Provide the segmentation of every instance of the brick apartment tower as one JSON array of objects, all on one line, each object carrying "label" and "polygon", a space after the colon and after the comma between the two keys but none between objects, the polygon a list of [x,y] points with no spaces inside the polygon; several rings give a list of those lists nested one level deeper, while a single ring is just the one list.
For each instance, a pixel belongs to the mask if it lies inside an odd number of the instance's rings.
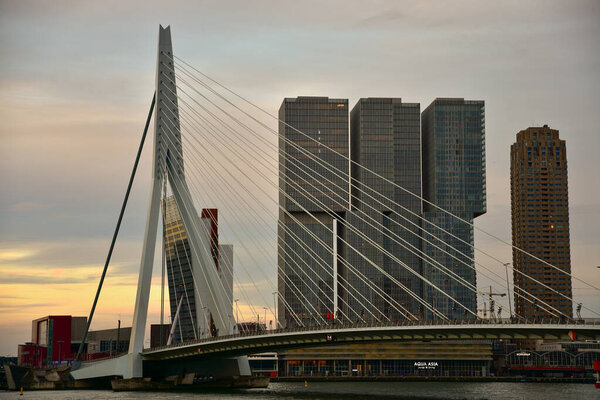
[{"label": "brick apartment tower", "polygon": [[[512,239],[513,245],[528,252],[568,273],[571,273],[566,148],[565,140],[559,140],[559,131],[545,125],[541,127],[531,127],[517,133],[517,140],[511,147],[511,187]],[[548,308],[538,302],[533,305],[534,296],[572,318],[573,307],[572,301],[524,276],[520,272],[526,274],[570,298],[572,297],[572,282],[569,276],[513,248],[514,281],[515,285],[514,298],[515,310],[517,314],[528,319],[546,318],[552,315],[540,307]]]}]

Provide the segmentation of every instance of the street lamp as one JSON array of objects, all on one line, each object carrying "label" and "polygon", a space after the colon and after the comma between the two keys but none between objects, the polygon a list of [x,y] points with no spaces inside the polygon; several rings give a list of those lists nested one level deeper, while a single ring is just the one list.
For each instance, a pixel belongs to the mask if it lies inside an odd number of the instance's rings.
[{"label": "street lamp", "polygon": [[[207,306],[203,306],[205,307],[202,307],[202,313],[204,318],[205,328],[210,332],[211,327],[209,326],[210,324],[207,315]],[[204,335],[207,331],[202,330],[201,336],[205,336]]]},{"label": "street lamp", "polygon": [[277,297],[278,293],[277,291],[272,293],[274,297],[274,313],[273,311],[275,321],[276,323],[276,328],[277,326],[277,318],[278,320],[277,313]]},{"label": "street lamp", "polygon": [[263,307],[264,311],[264,319],[265,329],[266,331],[266,325],[267,327],[266,320],[266,314],[268,307]]},{"label": "street lamp", "polygon": [[59,346],[59,365],[61,364],[62,360],[62,343],[65,341],[61,340],[56,341],[58,342]]},{"label": "street lamp", "polygon": [[512,311],[511,301],[510,294],[509,278],[508,271],[508,266],[512,263],[506,263],[502,264],[505,266],[506,273],[507,291],[508,296],[509,312],[512,319],[513,312],[512,314]]}]

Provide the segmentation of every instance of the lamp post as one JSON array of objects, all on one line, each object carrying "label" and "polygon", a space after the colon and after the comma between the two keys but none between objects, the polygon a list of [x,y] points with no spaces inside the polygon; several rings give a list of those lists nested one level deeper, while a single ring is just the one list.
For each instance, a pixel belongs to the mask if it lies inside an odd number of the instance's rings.
[{"label": "lamp post", "polygon": [[266,321],[266,315],[268,307],[263,307],[264,311],[264,317],[265,331],[267,326]]},{"label": "lamp post", "polygon": [[[205,327],[210,333],[211,327],[209,326],[210,324],[207,315],[207,306],[205,306],[201,308],[204,321],[205,325]],[[208,331],[203,330],[201,334],[201,336],[202,336]]]},{"label": "lamp post", "polygon": [[62,360],[62,343],[65,341],[61,340],[58,340],[57,342],[59,345],[59,365],[61,364]]},{"label": "lamp post", "polygon": [[506,272],[507,290],[508,297],[509,311],[511,317],[511,319],[513,315],[512,310],[510,292],[509,279],[508,270],[508,266],[512,263],[504,263],[505,268]]},{"label": "lamp post", "polygon": [[277,318],[278,320],[277,311],[277,296],[278,292],[273,292],[274,300],[274,313],[275,325],[277,328]]}]

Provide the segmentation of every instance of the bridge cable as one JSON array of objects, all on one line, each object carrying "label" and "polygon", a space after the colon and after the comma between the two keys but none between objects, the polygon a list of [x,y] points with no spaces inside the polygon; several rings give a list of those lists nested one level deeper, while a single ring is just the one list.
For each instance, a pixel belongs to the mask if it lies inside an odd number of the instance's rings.
[{"label": "bridge cable", "polygon": [[[388,252],[386,252],[386,255],[402,265],[411,272],[419,277],[424,280],[442,294],[451,299],[456,303],[461,305],[464,308],[475,315],[475,314],[466,307],[456,300],[432,283],[425,278],[413,269],[409,267],[401,261],[396,258],[395,256]],[[385,275],[397,284],[401,285],[405,292],[413,293],[409,289],[405,287],[398,281],[385,272],[378,266],[374,264],[369,260],[367,261],[372,264]],[[235,118],[219,107],[215,105],[219,109],[239,124],[245,127],[245,125]],[[371,243],[385,252],[385,250],[379,246],[369,238],[362,234],[362,232],[357,232],[365,238]],[[351,249],[353,247],[347,242],[345,242]],[[418,296],[413,294],[413,297],[419,300]],[[184,90],[177,86],[180,91]],[[339,220],[344,224],[346,221]],[[360,252],[357,252],[365,258]],[[204,97],[200,92],[199,94]],[[195,89],[192,87],[193,91]],[[193,98],[191,99],[196,101]],[[179,98],[182,100],[184,99]],[[209,101],[211,100],[206,99]]]},{"label": "bridge cable", "polygon": [[[472,227],[477,230],[537,260],[564,273],[581,282],[599,291],[600,289],[592,285],[532,254],[482,229],[477,227],[472,223],[440,207],[392,181],[361,165],[333,149],[309,136],[292,126],[281,120],[276,116],[271,114],[267,111],[248,100],[222,84],[211,78],[177,56],[173,56],[179,61],[224,89],[248,104],[280,122],[316,143],[328,149],[361,168],[386,181],[394,186],[411,195],[416,197],[424,202]],[[229,101],[225,100],[251,118],[262,125],[263,124]],[[174,65],[183,70],[185,70],[181,65],[174,60]],[[223,97],[212,89],[209,89],[220,97]]]},{"label": "bridge cable", "polygon": [[[252,309],[253,307],[251,303],[252,302],[248,302],[248,304]],[[252,280],[253,284],[257,290],[258,292],[258,289],[253,281]],[[186,136],[185,135],[181,135],[187,140],[188,140]],[[245,246],[242,241],[241,245],[244,247],[246,247]],[[194,175],[196,174],[193,174],[193,170],[192,169],[192,174]],[[251,278],[247,271],[246,272],[249,276]],[[261,265],[257,263],[257,265],[258,265],[260,266]],[[256,313],[254,310],[253,312],[256,314]],[[169,129],[171,128],[166,127]],[[242,266],[244,266],[243,263]],[[264,301],[264,298],[263,299]]]},{"label": "bridge cable", "polygon": [[[324,260],[323,262],[321,258],[321,261],[316,260],[312,254],[309,254],[316,262],[320,264],[321,267],[331,276],[333,276],[331,272],[326,268],[325,267]],[[229,173],[230,172],[226,170],[229,174],[247,193],[249,195],[255,199],[251,192],[248,191],[237,179],[237,178]],[[250,213],[258,215],[255,210],[251,210],[253,209],[249,207],[243,202],[242,202],[247,208]],[[212,168],[212,164],[207,161],[206,162],[206,166],[214,171],[214,168]],[[312,278],[308,275],[306,271],[303,271],[306,275],[311,281],[312,283],[316,285],[316,284]],[[314,270],[307,262],[303,260],[304,262],[307,266],[309,268],[314,272]],[[280,250],[281,250],[287,253],[285,249],[278,243]],[[225,183],[228,187],[232,188],[231,187],[227,181],[223,181],[221,184]],[[324,281],[324,283],[329,287],[327,288],[332,289],[327,282]],[[305,242],[301,242],[306,246],[305,248],[309,249]],[[280,228],[285,229],[285,227],[282,223]],[[190,123],[183,119],[181,120],[187,123]],[[255,215],[254,217],[257,222],[258,222],[258,220]],[[263,205],[259,202],[258,202],[256,203],[262,206]],[[299,257],[297,253],[294,251],[295,255]],[[331,297],[330,297],[326,295],[330,300],[332,300]],[[184,113],[186,113],[185,110],[181,109]],[[318,298],[318,295],[313,291],[313,294],[317,295]],[[212,154],[211,152],[207,153],[212,155]],[[266,226],[270,228],[270,226],[268,225]],[[186,140],[190,141],[188,140],[186,136]],[[200,157],[204,158],[203,156]],[[192,147],[194,147],[193,144]],[[273,287],[275,286],[273,285],[272,285]],[[309,286],[308,286],[309,288],[311,287]],[[293,252],[293,249],[291,249],[292,250]]]},{"label": "bridge cable", "polygon": [[[179,276],[180,276],[183,288],[183,295],[186,301],[187,309],[195,339],[197,339],[197,329],[189,299],[188,291],[184,276],[182,264],[179,255],[181,247],[186,258],[186,261],[191,273],[192,264],[189,255],[189,251],[186,245],[190,246],[189,239],[186,234],[184,238],[180,231],[175,238],[173,237],[172,251],[175,255],[177,259],[177,264],[179,268]],[[167,206],[165,197],[163,197],[162,206],[163,225],[166,232],[166,208]],[[181,311],[178,322],[180,331],[180,340],[183,341],[182,324]],[[173,198],[179,221],[183,221],[176,203]],[[168,182],[168,176],[164,174],[164,180],[165,196],[166,194],[166,186]],[[178,299],[174,277],[172,273],[173,280],[173,285],[175,289],[175,298]],[[173,254],[170,254],[169,261],[173,261]],[[198,317],[198,310],[196,306],[196,320]],[[172,266],[171,270],[173,273],[174,268]]]},{"label": "bridge cable", "polygon": [[[417,296],[414,294],[413,293],[413,298],[417,299],[417,300],[421,302],[423,301],[419,299],[421,298],[417,298],[419,297]],[[235,121],[244,126],[244,125],[239,122],[240,121],[234,118]],[[185,102],[185,100],[184,100],[180,97],[178,97],[179,99]],[[180,91],[183,91],[183,89],[182,89],[179,87],[178,87]],[[230,114],[228,114],[224,111],[222,109],[220,109],[224,112],[228,115]],[[170,79],[168,77],[165,78]],[[360,252],[357,253],[362,254]],[[392,279],[393,280],[394,280],[393,276]],[[283,194],[286,195],[287,197],[287,194]],[[349,245],[347,242],[346,243]],[[279,190],[281,190],[280,188]],[[185,91],[184,90],[184,92],[185,92]],[[195,101],[195,100],[194,99],[194,101]],[[210,101],[210,100],[209,99],[209,101]],[[196,103],[197,103],[197,102],[196,101]],[[199,103],[198,102],[198,104],[199,104]],[[214,104],[214,103],[213,102],[213,104]],[[218,107],[218,106],[217,105],[217,107]],[[231,116],[230,115],[230,117],[231,117]],[[292,200],[293,202],[293,199]],[[364,255],[363,256],[364,258]],[[370,260],[369,259],[369,261],[370,261]],[[377,266],[376,265],[376,267],[377,267]],[[389,274],[388,275],[389,277]],[[397,281],[396,280],[396,282],[397,282]],[[399,285],[399,282],[398,283]],[[400,285],[401,285],[401,284],[400,283]],[[406,289],[405,290],[406,292]],[[438,288],[438,290],[439,290],[439,289]],[[429,307],[428,306],[428,308],[429,308]]]},{"label": "bridge cable", "polygon": [[[226,170],[226,172],[228,172],[231,177],[237,181],[240,186],[240,187],[244,188],[251,197],[253,197],[252,193],[247,191],[247,190],[239,181],[238,182],[236,178],[229,173],[230,172]],[[214,168],[212,168],[211,164],[207,162],[207,166],[212,169],[214,170]],[[332,274],[328,269],[324,269],[330,274],[331,277],[332,275]],[[188,112],[183,109],[179,109],[186,114],[188,114],[186,113]],[[257,201],[258,205],[262,206],[262,205],[259,201],[258,203]],[[183,120],[181,120],[187,122],[189,125],[189,121],[188,123],[185,119]],[[239,138],[243,140],[243,137],[241,137]],[[187,138],[186,136],[186,140],[190,141]],[[202,119],[204,117],[202,117],[199,115]],[[210,124],[210,122],[206,121],[207,122]],[[215,126],[211,124],[213,127]],[[212,153],[208,153],[211,154],[212,157]],[[198,144],[202,145],[201,143]],[[255,212],[254,212],[255,214],[257,213]],[[330,289],[332,288],[330,287],[329,287]],[[199,132],[197,129],[196,130]],[[219,136],[214,136],[217,137]],[[215,161],[217,161],[216,159]],[[214,130],[213,131],[214,133]],[[221,132],[222,134],[222,131]],[[226,181],[225,182],[226,184]],[[264,209],[264,206],[263,207]],[[313,282],[314,284],[314,281]]]},{"label": "bridge cable", "polygon": [[132,186],[145,140],[155,104],[156,98],[154,93],[150,108],[134,164],[120,212],[113,236],[103,270],[92,306],[79,348],[76,355],[75,360],[79,362],[84,348],[91,323],[107,271],[117,238]]},{"label": "bridge cable", "polygon": [[[499,237],[487,231],[477,227],[472,223],[444,209],[390,180],[363,166],[324,144],[318,141],[294,127],[279,119],[277,116],[273,115],[222,84],[211,78],[177,56],[173,56],[179,61],[240,99],[250,105],[294,130],[320,146],[324,147],[346,159],[351,163],[400,189],[401,190],[419,199],[424,202],[472,227],[512,248],[525,254],[585,284],[590,287],[600,291],[599,288],[571,274],[524,250],[512,244],[505,241]],[[225,99],[211,88],[210,90],[252,119],[269,129],[268,127],[232,103]],[[177,65],[173,59],[174,65],[183,70],[185,69],[180,65]],[[472,247],[474,247],[471,243],[464,242]]]},{"label": "bridge cable", "polygon": [[[252,304],[247,297],[248,296],[244,294],[246,293],[244,292],[243,287],[241,288],[243,292],[242,294],[247,298],[248,304],[248,305],[251,309],[254,314],[256,314],[256,312],[253,307]],[[184,135],[181,136],[187,139],[188,138]],[[192,175],[196,175],[193,172],[193,170],[190,171],[192,171]],[[258,290],[256,287],[255,283],[253,283],[256,289]],[[167,125],[167,129],[169,129],[170,131],[170,129]],[[246,273],[248,273],[247,270]],[[192,183],[193,185],[193,180]],[[170,140],[169,138],[168,140]],[[195,188],[195,185],[194,186]]]},{"label": "bridge cable", "polygon": [[[253,308],[252,303],[248,301],[248,303],[249,307],[253,310],[254,314],[255,312]],[[173,133],[170,127],[167,124],[167,128],[173,135]],[[222,281],[221,284],[223,287],[224,292],[225,290],[225,289]],[[171,143],[172,145],[172,141],[167,137],[167,141],[168,139]],[[194,170],[191,170],[192,174],[195,175],[194,172]],[[187,139],[188,138],[184,135],[183,135],[181,136]],[[166,109],[173,114],[169,108]],[[175,147],[176,149],[176,146],[172,146]],[[175,118],[177,118],[176,116]],[[183,155],[182,156],[183,158]],[[193,181],[192,182],[193,184]]]},{"label": "bridge cable", "polygon": [[[201,118],[203,118],[199,113],[198,115],[196,111],[192,109],[193,112]],[[237,132],[230,127],[229,126],[229,130],[235,133],[235,132]],[[214,117],[222,123],[223,123],[222,121],[213,115],[212,116]],[[180,100],[182,100],[185,104],[185,100],[180,98]],[[243,139],[243,137],[239,137],[242,139]],[[260,160],[259,161],[260,163]],[[387,296],[387,293],[386,294]]]},{"label": "bridge cable", "polygon": [[[186,112],[185,111],[185,110],[182,109],[182,111]],[[241,185],[242,187],[244,186],[242,185]],[[187,136],[186,139],[187,141]],[[184,136],[185,138],[185,135]],[[210,154],[210,153],[209,152],[209,154]],[[238,181],[238,183],[239,183],[239,182]],[[251,193],[250,192],[250,194],[251,194]],[[259,202],[259,204],[260,204],[260,203]],[[285,211],[285,210],[284,209],[284,211]],[[310,231],[309,232],[310,234]],[[331,276],[331,273],[330,274]],[[351,294],[351,293],[350,292],[350,294]],[[364,297],[364,296],[363,295],[363,297]]]},{"label": "bridge cable", "polygon": [[[165,217],[163,212],[162,217],[162,240],[161,263],[161,306],[160,323],[159,344],[160,346],[164,345],[163,341],[164,312],[165,288],[165,278],[167,266],[166,263],[166,244],[165,242],[166,234]],[[166,180],[163,181],[162,198],[164,199],[166,196]]]},{"label": "bridge cable", "polygon": [[[402,245],[402,247],[407,248],[409,250],[411,250],[406,247],[407,246]],[[481,293],[476,291],[474,292],[481,295]],[[414,251],[410,251],[414,254],[415,254]],[[469,267],[474,269],[474,267],[472,266]],[[186,85],[191,86],[189,84]],[[394,221],[396,224],[398,223]],[[469,258],[471,257],[466,256]],[[182,90],[181,87],[180,90]],[[425,260],[424,260],[424,261],[428,262]],[[447,272],[446,274],[448,275]],[[405,227],[404,229],[406,229]],[[387,236],[389,236],[388,234]],[[456,258],[455,256],[454,258]],[[459,261],[461,261],[460,259]],[[496,273],[495,275],[497,275]],[[210,101],[210,100],[209,99],[209,101]],[[214,104],[214,103],[213,102],[213,104]],[[409,222],[410,222],[410,221],[409,220]],[[421,258],[422,258],[422,257],[421,256]],[[464,262],[463,261],[463,263],[464,263]],[[467,263],[467,265],[468,265],[468,264]],[[485,267],[484,266],[484,268],[485,268]],[[493,279],[492,278],[492,280],[493,280]],[[497,284],[497,281],[496,282]],[[518,294],[517,293],[517,295],[518,295]]]},{"label": "bridge cable", "polygon": [[[376,265],[375,264],[375,268],[379,269],[382,272],[387,276],[392,279],[395,283],[401,285],[406,292],[410,292],[412,293],[410,290],[405,287],[393,277],[392,277]],[[413,297],[417,299],[418,301],[422,302],[422,299],[421,301],[419,297],[414,294],[413,293]],[[363,258],[367,259],[368,262],[372,263],[372,262],[359,252],[356,252],[363,256]],[[348,242],[345,242],[348,246],[354,249]],[[307,214],[312,216],[312,215],[305,210],[305,212],[307,212]],[[283,193],[286,197],[290,197],[286,195],[288,194]],[[180,98],[180,100],[181,100],[185,102],[186,101]],[[292,199],[291,200],[295,202],[295,201],[296,200]],[[439,288],[438,290],[443,293]],[[441,315],[441,314],[439,315],[443,317],[444,318],[446,318]],[[318,222],[322,224],[319,220]],[[326,227],[329,231],[330,229]],[[233,116],[234,120],[236,119]],[[238,123],[240,122],[236,120]],[[181,88],[178,89],[182,90]],[[444,295],[448,296],[447,294]]]},{"label": "bridge cable", "polygon": [[[429,221],[427,221],[428,223],[433,225],[437,227],[439,229],[447,233],[452,236],[455,236],[450,233],[446,231],[442,228],[434,224]],[[481,251],[483,254],[487,255],[492,258],[499,262],[501,262],[501,260],[499,260],[488,254],[478,249],[475,250]],[[559,292],[556,292],[560,295],[567,298],[572,301],[573,301],[572,298],[570,298],[567,296]],[[532,301],[523,296],[519,293],[515,293],[516,296],[519,296],[525,298],[530,302],[532,302]],[[513,268],[514,271],[523,275],[525,275],[523,272]],[[423,217],[418,215],[413,212],[414,215],[424,220]],[[564,315],[567,315],[557,310],[550,306],[548,306],[560,313]],[[461,239],[457,237],[455,237],[465,243],[469,244],[468,243]],[[407,219],[405,217],[401,215],[396,213],[396,214],[405,219]],[[548,286],[544,284],[538,281],[538,283],[544,286]],[[433,234],[432,236],[435,238],[439,240],[442,240],[434,236]],[[193,87],[187,83],[185,83],[189,86],[193,89]],[[452,248],[452,246],[446,243],[446,245]],[[471,259],[471,257],[466,255],[465,256],[470,259]],[[368,193],[365,192],[365,194],[371,197]],[[529,278],[535,281],[536,280],[530,277]],[[547,287],[551,290],[553,290],[553,288]],[[493,273],[497,276],[499,277],[496,273],[492,272]],[[410,213],[410,209],[405,211],[409,211]],[[469,267],[473,268],[475,267],[471,266]],[[589,310],[591,311],[595,313],[593,310]],[[314,157],[315,156],[311,154],[311,156],[312,156]],[[398,223],[394,221],[394,223],[395,223],[397,224]],[[481,266],[482,265],[478,263],[478,265],[479,265]],[[210,89],[210,87],[206,87],[209,89]],[[207,99],[209,102],[211,101]],[[471,245],[471,247],[475,247],[473,246]],[[404,208],[401,206],[400,206],[400,207]]]},{"label": "bridge cable", "polygon": [[[385,251],[384,249],[361,232],[357,230],[356,232],[363,236],[368,241],[376,247],[385,252],[387,256],[393,259],[409,271],[416,275],[427,283],[433,287],[439,292],[452,300],[456,303],[461,305],[465,309],[475,315],[477,315],[473,312],[455,299],[439,288],[434,284],[425,278],[413,269],[409,267],[390,253]],[[234,117],[228,113],[218,106],[212,103],[214,105],[231,118],[235,121],[242,126],[247,128],[245,124],[241,123]],[[384,272],[385,275],[397,284],[402,285],[405,292],[413,292],[401,284],[396,279],[392,277],[388,274]],[[346,221],[340,220],[342,224],[346,224]],[[345,243],[350,247],[353,247],[347,242]],[[383,272],[378,266],[374,265],[378,269]],[[179,90],[185,92],[178,86],[177,86]],[[202,94],[198,92],[201,96],[205,98]],[[413,297],[418,299],[415,294]],[[186,82],[180,78],[180,81]],[[190,86],[194,90],[196,89]],[[193,102],[195,100],[192,98]],[[211,101],[207,99],[209,102]]]},{"label": "bridge cable", "polygon": [[[169,157],[166,158],[165,168],[172,172],[173,167],[171,161]],[[194,278],[192,273],[192,280],[194,284],[194,289],[196,293],[198,298],[200,299],[200,293],[197,285]],[[217,306],[216,312],[218,313],[218,317],[220,318],[224,325],[228,325],[222,315],[220,311]],[[218,304],[214,296],[213,290],[208,285],[208,291],[214,302]],[[198,235],[202,234],[195,228],[195,223],[192,223],[191,227],[187,227],[193,229]],[[184,185],[182,187],[184,190],[186,186],[185,178],[180,181],[180,185]],[[205,271],[201,268],[199,268],[201,273],[203,274],[205,281],[207,279]],[[190,210],[186,209],[189,215],[194,215],[195,213]],[[196,250],[194,246],[190,246],[192,250],[196,254]],[[219,279],[220,284],[223,288],[223,292],[225,291],[223,286],[223,282]],[[211,250],[204,248],[205,251],[209,252]],[[172,143],[173,147],[176,148],[178,147]],[[180,131],[180,129],[176,126],[176,130]],[[172,186],[173,183],[169,181]],[[199,257],[201,255],[195,254]],[[186,207],[185,203],[183,207]],[[172,135],[174,133],[171,131]],[[201,244],[204,246],[204,243]],[[184,227],[185,229],[185,222]]]},{"label": "bridge cable", "polygon": [[[406,246],[402,245],[404,248],[408,248]],[[482,294],[480,292],[476,292],[478,294]],[[414,254],[415,254],[412,250],[411,252]],[[469,266],[472,268],[473,268],[473,266]],[[395,221],[394,222],[397,224]],[[405,227],[404,229],[406,229]],[[454,258],[456,258],[455,256]],[[188,85],[189,85],[189,84],[188,83]],[[209,99],[209,101],[210,101],[210,100]],[[213,102],[213,104],[214,104],[214,103]],[[388,234],[388,236],[389,236],[389,235]],[[409,250],[410,250],[410,249],[409,248]],[[421,256],[421,258],[422,258],[422,257]],[[470,258],[470,257],[469,256],[469,258]],[[425,260],[424,259],[424,261],[425,261]],[[459,259],[459,261],[460,261],[460,260]],[[464,262],[463,261],[463,263],[464,263]],[[467,265],[468,265],[468,264],[467,263]],[[485,267],[484,266],[484,268],[485,268]],[[496,273],[496,275],[497,275],[497,274]],[[497,281],[496,280],[496,282],[497,282]]]},{"label": "bridge cable", "polygon": [[[477,291],[476,293],[478,293]],[[405,246],[404,245],[404,247],[405,247]],[[413,251],[413,253],[414,253],[414,252]]]}]

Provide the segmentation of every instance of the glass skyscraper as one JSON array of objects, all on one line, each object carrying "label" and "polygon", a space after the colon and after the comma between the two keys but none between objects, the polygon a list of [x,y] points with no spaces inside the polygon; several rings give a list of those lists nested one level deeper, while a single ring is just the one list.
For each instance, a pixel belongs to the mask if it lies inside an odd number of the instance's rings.
[{"label": "glass skyscraper", "polygon": [[[398,282],[419,296],[421,292],[421,281],[410,269],[419,274],[423,271],[419,255],[421,243],[419,239],[421,207],[421,172],[420,105],[416,103],[402,103],[401,98],[361,98],[351,111],[351,153],[352,157],[351,174],[352,189],[351,209],[347,217],[349,224],[355,228],[347,230],[348,242],[347,256],[349,262],[357,271],[350,268],[346,271],[350,285],[347,297],[351,310],[360,310],[361,319],[374,314],[384,315],[392,320],[402,320],[403,308],[415,315],[418,308],[413,297],[399,286]],[[375,289],[359,277],[361,273],[369,282],[382,289],[385,295],[378,295]],[[370,239],[375,243],[368,243],[366,238]]]},{"label": "glass skyscraper", "polygon": [[[478,216],[486,213],[485,144],[485,123],[484,102],[466,100],[459,98],[444,99],[438,98],[422,112],[423,198],[428,201],[470,223]],[[434,285],[454,298],[456,303],[428,284],[423,283],[423,298],[450,318],[473,317],[464,307],[476,314],[477,306],[476,293],[468,287],[476,288],[476,276],[473,260],[473,228],[468,224],[444,212],[425,202],[423,228],[430,233],[424,233],[423,250],[447,269],[446,273],[442,272],[431,263],[424,264],[424,274]],[[444,245],[433,237],[442,238]]]},{"label": "glass skyscraper", "polygon": [[[193,264],[191,250],[185,228],[174,197],[170,196],[164,199],[162,203],[164,231],[163,236],[170,309],[172,321],[175,317],[178,305],[181,299],[182,300],[178,323],[173,338],[173,343],[178,343],[193,340],[198,337],[209,336],[211,323],[211,315],[207,308],[202,305],[198,297],[199,291],[206,290],[200,281],[198,290],[196,290],[192,273]],[[210,236],[211,253],[228,300],[228,314],[233,316],[233,244],[220,244],[218,240],[218,209],[202,209],[201,216],[202,225]]]},{"label": "glass skyscraper", "polygon": [[293,326],[301,324],[313,324],[335,311],[335,283],[338,272],[338,258],[334,255],[338,240],[337,236],[343,237],[343,229],[337,230],[336,220],[343,218],[348,207],[348,161],[343,157],[348,157],[348,100],[323,97],[285,98],[279,110],[279,169],[280,205],[278,231],[278,290],[281,296],[278,303],[279,321],[282,326]]},{"label": "glass skyscraper", "polygon": [[[350,114],[351,130],[348,141],[348,101],[323,97],[299,97],[284,100],[279,112],[279,166],[280,208],[278,237],[279,291],[284,299],[279,301],[279,321],[283,325],[297,324],[299,319],[310,323],[314,313],[323,315],[337,311],[340,319],[348,318],[353,321],[379,319],[401,320],[409,313],[418,318],[429,318],[433,315],[419,302],[426,302],[451,318],[460,318],[466,315],[461,305],[476,314],[476,277],[473,260],[473,230],[469,223],[486,211],[485,166],[485,127],[484,102],[459,99],[436,99],[422,114],[418,103],[404,103],[398,98],[364,98],[359,100]],[[456,215],[467,223],[445,213],[422,201],[420,197]],[[350,169],[344,156],[350,155],[352,163]],[[336,155],[320,143],[341,153]],[[439,292],[447,292],[455,301]]]},{"label": "glass skyscraper", "polygon": [[185,231],[174,197],[168,197],[163,200],[163,218],[164,228],[163,235],[167,277],[168,281],[169,301],[171,316],[174,320],[178,304],[182,299],[178,325],[173,338],[173,343],[179,343],[195,339],[196,322],[197,320],[196,299],[192,274],[192,258],[190,246]]}]

